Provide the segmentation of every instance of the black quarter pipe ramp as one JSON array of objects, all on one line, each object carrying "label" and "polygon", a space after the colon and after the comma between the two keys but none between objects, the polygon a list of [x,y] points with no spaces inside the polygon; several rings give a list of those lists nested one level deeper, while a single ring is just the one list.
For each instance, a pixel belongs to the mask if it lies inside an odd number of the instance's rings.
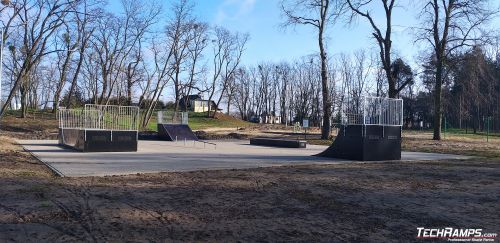
[{"label": "black quarter pipe ramp", "polygon": [[342,125],[339,130],[338,134],[332,145],[318,156],[353,160],[366,161],[401,160],[401,126],[369,125]]}]

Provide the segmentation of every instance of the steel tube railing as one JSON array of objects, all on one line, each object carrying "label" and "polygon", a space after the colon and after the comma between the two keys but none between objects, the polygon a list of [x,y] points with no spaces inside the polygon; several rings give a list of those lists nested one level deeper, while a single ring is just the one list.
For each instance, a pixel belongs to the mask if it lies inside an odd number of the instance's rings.
[{"label": "steel tube railing", "polygon": [[132,106],[121,106],[99,105],[85,105],[84,109],[60,109],[58,112],[59,124],[59,128],[85,129],[102,130],[138,131],[139,125],[139,108]]},{"label": "steel tube railing", "polygon": [[340,114],[341,116],[341,123],[345,125],[386,125],[403,126],[403,100],[399,99],[395,99],[378,97],[374,97],[360,96],[362,97],[348,98],[341,106]]},{"label": "steel tube railing", "polygon": [[157,123],[160,124],[181,124],[188,125],[188,112],[183,112],[163,111],[158,111],[157,116]]}]

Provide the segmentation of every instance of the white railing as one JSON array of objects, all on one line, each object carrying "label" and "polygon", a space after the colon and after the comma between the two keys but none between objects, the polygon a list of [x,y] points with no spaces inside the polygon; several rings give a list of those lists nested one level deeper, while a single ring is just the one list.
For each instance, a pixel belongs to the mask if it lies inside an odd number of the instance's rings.
[{"label": "white railing", "polygon": [[58,111],[59,124],[59,128],[63,128],[95,130],[105,130],[128,131],[138,131],[139,125],[139,108],[132,106],[122,106],[100,105],[85,105],[84,109],[65,109],[63,108]]},{"label": "white railing", "polygon": [[157,123],[160,124],[179,124],[188,125],[188,112],[183,112],[163,111],[158,111],[157,116]]},{"label": "white railing", "polygon": [[382,125],[403,126],[403,99],[397,99],[377,97],[372,97],[362,96],[355,98],[349,98],[342,104],[341,111],[341,123],[344,125]]}]

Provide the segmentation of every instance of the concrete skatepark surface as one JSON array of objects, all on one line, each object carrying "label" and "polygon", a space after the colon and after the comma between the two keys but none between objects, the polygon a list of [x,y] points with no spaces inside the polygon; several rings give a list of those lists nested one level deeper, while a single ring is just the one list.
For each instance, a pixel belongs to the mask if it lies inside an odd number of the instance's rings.
[{"label": "concrete skatepark surface", "polygon": [[[324,164],[357,163],[357,161],[317,157],[313,156],[325,150],[328,146],[310,145],[305,149],[280,148],[249,145],[249,141],[240,140],[234,141],[209,141],[217,145],[191,141],[186,142],[148,141],[139,141],[138,152],[100,153],[83,153],[58,146],[58,140],[19,140],[18,143],[61,176],[77,177],[90,176],[122,175],[142,173],[227,169],[239,169],[300,164]],[[457,159],[466,159],[471,157],[456,155],[413,152],[402,152],[402,160],[407,161]]]}]

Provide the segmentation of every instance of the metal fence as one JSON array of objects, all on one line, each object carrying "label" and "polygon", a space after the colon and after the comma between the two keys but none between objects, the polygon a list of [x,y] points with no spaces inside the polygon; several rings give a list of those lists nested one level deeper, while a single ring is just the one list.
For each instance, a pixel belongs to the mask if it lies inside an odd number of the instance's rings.
[{"label": "metal fence", "polygon": [[139,125],[139,107],[130,106],[95,105],[85,105],[84,109],[60,109],[58,112],[59,128],[63,128],[95,130],[104,130],[127,131],[138,131]]},{"label": "metal fence", "polygon": [[362,96],[354,98],[350,97],[343,102],[341,109],[341,123],[345,125],[387,125],[402,126],[403,122],[403,99],[396,99],[377,97],[372,97]]},{"label": "metal fence", "polygon": [[160,124],[179,124],[188,125],[188,112],[184,112],[164,111],[158,111],[157,116],[157,123]]}]

